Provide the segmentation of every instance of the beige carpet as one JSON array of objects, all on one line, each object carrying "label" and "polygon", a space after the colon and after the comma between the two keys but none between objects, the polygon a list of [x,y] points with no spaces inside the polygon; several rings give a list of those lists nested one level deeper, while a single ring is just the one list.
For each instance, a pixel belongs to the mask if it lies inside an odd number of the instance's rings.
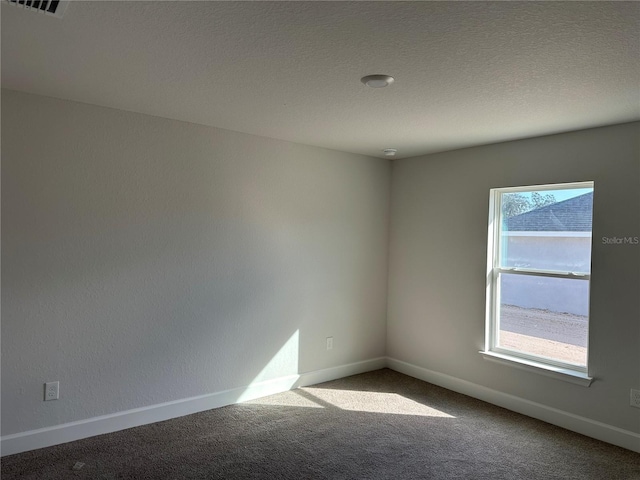
[{"label": "beige carpet", "polygon": [[[582,480],[640,480],[640,454],[609,445],[414,379],[385,369],[268,397],[248,403],[226,407],[172,420],[4,458],[1,462],[2,480],[81,479],[365,479]],[[77,461],[85,464],[78,471],[72,468]]]}]

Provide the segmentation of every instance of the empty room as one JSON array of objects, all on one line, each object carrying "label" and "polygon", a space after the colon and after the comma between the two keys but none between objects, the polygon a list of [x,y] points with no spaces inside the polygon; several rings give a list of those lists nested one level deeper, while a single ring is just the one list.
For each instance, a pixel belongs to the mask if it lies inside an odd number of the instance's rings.
[{"label": "empty room", "polygon": [[0,473],[3,479],[327,479],[640,480],[640,2],[325,1],[1,1],[1,386]]}]

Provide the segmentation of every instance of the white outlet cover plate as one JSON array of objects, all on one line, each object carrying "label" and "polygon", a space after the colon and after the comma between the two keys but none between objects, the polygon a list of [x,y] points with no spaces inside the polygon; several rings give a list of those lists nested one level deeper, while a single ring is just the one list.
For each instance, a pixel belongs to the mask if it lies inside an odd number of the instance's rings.
[{"label": "white outlet cover plate", "polygon": [[49,382],[45,383],[45,396],[44,400],[46,401],[59,400],[59,382],[57,381],[55,382]]}]

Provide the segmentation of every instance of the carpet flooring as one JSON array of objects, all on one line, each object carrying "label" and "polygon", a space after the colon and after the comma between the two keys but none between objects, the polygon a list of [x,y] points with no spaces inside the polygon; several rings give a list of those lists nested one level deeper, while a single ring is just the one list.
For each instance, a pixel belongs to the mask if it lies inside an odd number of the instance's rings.
[{"label": "carpet flooring", "polygon": [[[383,369],[205,412],[43,449],[5,457],[0,462],[2,480],[115,479],[297,479],[367,479],[580,480],[640,480],[640,455],[415,379],[387,369]],[[80,469],[73,469],[77,462],[84,464]]]}]

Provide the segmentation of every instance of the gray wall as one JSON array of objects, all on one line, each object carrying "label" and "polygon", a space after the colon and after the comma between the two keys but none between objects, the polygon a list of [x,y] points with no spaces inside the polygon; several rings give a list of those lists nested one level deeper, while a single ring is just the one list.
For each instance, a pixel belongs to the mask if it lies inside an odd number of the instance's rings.
[{"label": "gray wall", "polygon": [[[2,435],[9,434],[246,385],[254,381],[341,365],[385,355],[386,298],[390,162],[126,112],[8,91],[2,92]],[[43,403],[43,382],[60,380],[61,400]],[[334,336],[334,350],[326,352],[325,337]]]},{"label": "gray wall", "polygon": [[[640,245],[604,245],[601,237],[640,236],[640,122],[448,152],[393,162],[387,352],[389,356],[431,370],[635,432],[640,432],[640,411],[629,406],[629,388],[640,388]],[[590,325],[590,372],[597,380],[587,388],[483,360],[479,354],[484,342],[487,229],[490,188],[595,180]]]}]

